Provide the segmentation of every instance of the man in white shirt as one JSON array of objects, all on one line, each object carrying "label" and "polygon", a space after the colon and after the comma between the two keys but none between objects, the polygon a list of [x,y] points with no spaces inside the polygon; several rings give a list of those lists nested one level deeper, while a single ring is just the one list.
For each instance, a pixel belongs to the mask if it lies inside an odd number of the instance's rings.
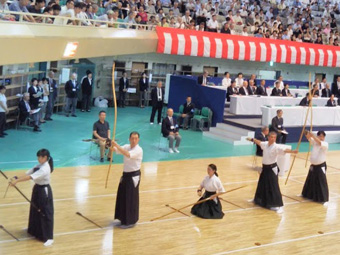
[{"label": "man in white shirt", "polygon": [[274,83],[274,87],[277,81],[278,83],[279,81],[280,86],[279,84],[279,89],[282,91],[284,87],[283,76],[279,76],[278,80]]},{"label": "man in white shirt", "polygon": [[278,181],[278,174],[280,170],[277,164],[277,159],[278,155],[283,155],[286,153],[293,153],[295,154],[299,151],[295,150],[288,150],[290,149],[283,150],[280,146],[275,143],[276,139],[276,132],[270,132],[268,136],[268,141],[263,142],[254,138],[253,139],[247,138],[251,141],[260,146],[263,151],[263,155],[262,160],[263,168],[261,173],[259,179],[254,199],[254,203],[260,206],[282,213],[283,211],[282,207],[283,205],[282,197]]},{"label": "man in white shirt", "polygon": [[217,32],[219,27],[217,26],[219,25],[217,20],[216,19],[216,15],[214,15],[213,14],[212,19],[209,20],[207,24],[208,30],[208,31],[213,32]]},{"label": "man in white shirt", "polygon": [[123,175],[120,180],[118,188],[117,195],[115,211],[115,219],[120,220],[115,225],[119,226],[120,228],[125,229],[134,227],[137,222],[139,218],[139,190],[140,180],[141,170],[140,172],[143,156],[143,149],[139,146],[139,142],[140,136],[138,132],[131,132],[129,139],[129,143],[122,146],[120,146],[114,141],[112,141],[112,145],[117,154],[121,154],[124,156],[124,160]]},{"label": "man in white shirt", "polygon": [[4,138],[5,134],[6,135],[8,134],[4,132],[5,128],[6,120],[6,113],[7,115],[9,111],[7,105],[7,100],[5,95],[6,89],[6,87],[2,85],[0,85],[0,138]]},{"label": "man in white shirt", "polygon": [[188,10],[186,10],[185,15],[180,19],[182,19],[182,23],[187,27],[189,26],[190,22],[192,19],[190,15],[190,11]]},{"label": "man in white shirt", "polygon": [[323,203],[325,206],[329,199],[329,194],[327,181],[326,174],[327,167],[326,162],[326,153],[328,149],[328,143],[324,141],[326,135],[324,131],[318,131],[316,137],[313,133],[306,131],[305,135],[309,142],[312,144],[313,148],[311,152],[310,159],[311,164],[308,175],[305,182],[302,192],[302,196],[308,199],[310,199],[316,202]]},{"label": "man in white shirt", "polygon": [[225,76],[222,81],[222,86],[226,88],[230,86],[231,85],[231,81],[230,74],[229,72],[225,72],[224,74]]}]

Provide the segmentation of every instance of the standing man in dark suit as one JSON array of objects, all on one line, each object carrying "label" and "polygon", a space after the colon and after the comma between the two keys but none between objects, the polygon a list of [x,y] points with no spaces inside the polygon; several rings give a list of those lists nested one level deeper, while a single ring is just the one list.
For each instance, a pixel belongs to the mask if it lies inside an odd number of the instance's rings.
[{"label": "standing man in dark suit", "polygon": [[129,86],[129,82],[127,76],[127,74],[124,70],[123,75],[124,76],[120,78],[119,83],[119,99],[120,107],[126,108],[125,107],[125,99],[127,90]]},{"label": "standing man in dark suit", "polygon": [[282,119],[283,112],[280,108],[278,111],[277,109],[277,116],[272,119],[272,124],[271,129],[277,133],[277,137],[276,142],[277,143],[285,144],[286,142],[287,135],[285,130],[283,126],[283,117]]},{"label": "standing man in dark suit", "polygon": [[164,97],[164,91],[162,88],[162,82],[160,81],[158,81],[156,89],[155,87],[151,92],[152,110],[151,116],[150,119],[150,123],[151,125],[154,124],[154,119],[156,112],[157,110],[158,112],[157,120],[159,124],[160,126],[161,124],[161,117],[163,105]]},{"label": "standing man in dark suit", "polygon": [[292,97],[292,95],[289,89],[289,84],[285,83],[287,84],[284,84],[284,89],[282,91],[282,96],[287,97]]},{"label": "standing man in dark suit", "polygon": [[231,83],[231,87],[230,85],[227,89],[227,99],[228,103],[230,100],[230,96],[233,95],[239,95],[239,92],[237,88],[236,87],[236,82],[234,79]]},{"label": "standing man in dark suit", "polygon": [[334,98],[334,97],[333,93],[330,98],[327,102],[326,106],[330,107],[334,107],[338,105],[337,104]]},{"label": "standing man in dark suit", "polygon": [[299,105],[302,106],[309,106],[310,98],[309,93],[307,93],[305,97],[300,101]]},{"label": "standing man in dark suit", "polygon": [[82,112],[86,112],[84,111],[90,112],[91,102],[92,88],[93,83],[92,72],[89,70],[86,71],[86,76],[84,76],[81,83],[82,93]]},{"label": "standing man in dark suit", "polygon": [[265,86],[265,81],[263,78],[263,81],[262,79],[259,87],[257,87],[256,94],[262,96],[267,96],[267,94]]},{"label": "standing man in dark suit", "polygon": [[[169,153],[174,153],[174,152],[178,153],[180,152],[178,149],[180,145],[181,141],[181,137],[178,131],[178,126],[175,119],[173,117],[173,109],[169,108],[167,111],[167,117],[163,119],[162,126],[162,131],[163,137],[164,137],[168,138],[169,142]],[[173,142],[176,141],[175,147],[173,147]]]},{"label": "standing man in dark suit", "polygon": [[337,97],[339,98],[340,96],[340,76],[338,76],[336,82],[332,83],[332,94],[333,94]]},{"label": "standing man in dark suit", "polygon": [[206,86],[208,82],[208,75],[209,75],[208,71],[204,70],[206,71],[204,71],[202,76],[199,76],[197,81],[199,85],[201,85]]},{"label": "standing man in dark suit", "polygon": [[[28,90],[29,96],[30,94],[29,100],[30,106],[32,110],[38,109],[41,97],[42,89],[38,86],[38,82],[37,78],[32,78],[31,81],[31,85]],[[40,92],[40,96],[39,94]]]},{"label": "standing man in dark suit", "polygon": [[325,88],[322,89],[322,97],[324,97],[329,98],[331,95],[332,94],[330,89],[330,85],[328,83],[327,85],[326,83]]},{"label": "standing man in dark suit", "polygon": [[[260,133],[254,138],[256,139],[263,142],[268,141],[268,138],[267,137],[269,133],[269,128],[266,126],[265,126],[261,128],[261,133]],[[256,144],[256,156],[262,157],[263,155],[263,151],[260,146]]]},{"label": "standing man in dark suit", "polygon": [[54,78],[54,73],[51,69],[48,74],[49,78],[48,76],[49,91],[48,100],[46,109],[45,120],[52,120],[51,115],[52,117],[55,102],[57,97],[57,83],[55,79]]},{"label": "standing man in dark suit", "polygon": [[[140,93],[139,100],[139,107],[143,108],[148,105],[147,99],[147,95],[149,84],[149,82],[147,76],[145,72],[143,72],[142,76],[139,81],[139,89]],[[144,105],[143,102],[143,97],[144,99]]]},{"label": "standing man in dark suit", "polygon": [[282,96],[282,92],[280,88],[280,81],[276,81],[275,84],[275,86],[272,90],[271,96]]},{"label": "standing man in dark suit", "polygon": [[65,86],[66,98],[66,108],[65,106],[66,117],[69,117],[69,113],[71,109],[71,116],[73,117],[77,117],[75,114],[77,103],[78,98],[77,91],[79,90],[77,80],[77,74],[75,73],[73,73],[70,80],[66,82]]},{"label": "standing man in dark suit", "polygon": [[192,118],[194,114],[194,110],[195,106],[191,101],[192,100],[190,96],[188,96],[184,105],[183,103],[183,112],[179,118],[178,121],[179,126],[183,125],[183,129],[185,130],[188,129],[188,123],[189,123],[191,118]]}]

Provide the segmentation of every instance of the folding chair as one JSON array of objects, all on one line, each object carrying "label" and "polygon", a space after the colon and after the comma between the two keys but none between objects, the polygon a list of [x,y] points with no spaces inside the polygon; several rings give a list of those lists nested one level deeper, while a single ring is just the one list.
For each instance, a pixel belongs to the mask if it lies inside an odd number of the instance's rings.
[{"label": "folding chair", "polygon": [[[199,130],[203,131],[207,130],[211,127],[212,117],[212,111],[207,107],[203,107],[201,113],[201,115],[196,115],[194,114],[193,118],[191,120],[191,129],[196,131],[196,130],[200,129]],[[207,127],[205,127],[205,124],[207,124]],[[198,128],[197,127],[198,124]]]}]

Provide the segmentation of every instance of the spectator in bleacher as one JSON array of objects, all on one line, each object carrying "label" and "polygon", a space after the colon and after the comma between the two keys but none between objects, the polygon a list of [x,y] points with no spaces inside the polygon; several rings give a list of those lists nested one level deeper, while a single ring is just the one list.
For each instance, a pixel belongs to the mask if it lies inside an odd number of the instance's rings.
[{"label": "spectator in bleacher", "polygon": [[326,106],[330,107],[334,107],[338,105],[337,104],[335,100],[333,93],[330,97],[330,98],[327,102]]},{"label": "spectator in bleacher", "polygon": [[290,91],[289,89],[289,85],[287,82],[284,86],[284,89],[282,91],[282,96],[287,97],[293,97],[293,96]]},{"label": "spectator in bleacher", "polygon": [[183,104],[183,112],[180,116],[178,120],[178,124],[181,128],[182,126],[184,130],[187,130],[188,128],[188,122],[189,124],[192,117],[193,117],[194,113],[195,105],[190,101],[192,100],[190,96],[188,96],[186,100],[186,103]]},{"label": "spectator in bleacher", "polygon": [[197,81],[199,85],[206,86],[208,82],[208,75],[209,75],[208,71],[204,70],[203,74],[202,76],[198,76],[198,80]]},{"label": "spectator in bleacher", "polygon": [[[181,137],[178,131],[178,126],[176,121],[173,117],[173,111],[170,107],[167,111],[167,117],[163,119],[162,123],[162,127],[161,131],[164,137],[168,138],[169,142],[169,153],[175,153],[173,152],[179,153],[178,149],[180,145],[181,141]],[[176,141],[175,148],[173,145],[174,141]]]},{"label": "spectator in bleacher", "polygon": [[19,106],[19,117],[20,124],[23,124],[29,118],[31,118],[33,120],[33,124],[34,128],[33,131],[36,132],[41,132],[41,130],[39,127],[39,112],[34,112],[29,103],[30,99],[30,94],[27,92],[23,94],[23,97],[21,101],[20,99]]},{"label": "spectator in bleacher", "polygon": [[61,9],[60,5],[56,4],[55,3],[52,7],[53,14],[51,15],[55,16],[59,16],[59,15],[61,11]]},{"label": "spectator in bleacher", "polygon": [[123,27],[128,28],[135,27],[131,25],[137,24],[136,23],[135,18],[136,14],[133,12],[129,12],[128,16],[124,19],[124,23],[128,23],[130,25],[126,25]]},{"label": "spectator in bleacher", "polygon": [[107,1],[103,4],[103,8],[104,7],[106,12],[113,9],[115,6],[116,8],[116,3],[113,2],[113,0],[109,0]]},{"label": "spectator in bleacher", "polygon": [[79,88],[77,80],[77,74],[75,73],[73,73],[70,80],[66,82],[65,86],[66,100],[65,113],[66,111],[66,117],[69,117],[70,111],[72,117],[77,117],[75,113],[77,104],[78,97],[78,93]]},{"label": "spectator in bleacher", "polygon": [[164,16],[161,20],[160,26],[163,27],[169,27],[169,23],[168,25],[167,20]]},{"label": "spectator in bleacher", "polygon": [[282,96],[282,92],[280,88],[280,81],[278,80],[275,82],[275,86],[272,90],[271,96]]},{"label": "spectator in bleacher", "polygon": [[147,24],[148,20],[148,15],[145,11],[143,6],[141,6],[139,7],[139,11],[138,15],[139,14],[141,18],[141,24]]},{"label": "spectator in bleacher", "polygon": [[267,94],[265,86],[265,81],[263,78],[263,81],[262,79],[259,87],[257,87],[256,94],[262,96],[267,96]]},{"label": "spectator in bleacher", "polygon": [[211,19],[210,18],[207,24],[208,31],[213,32],[217,32],[219,28],[219,26],[216,15],[214,14]]},{"label": "spectator in bleacher", "polygon": [[223,27],[222,25],[221,33],[230,34],[231,34],[231,31],[229,27],[229,23],[227,22],[225,23],[224,23]]},{"label": "spectator in bleacher", "polygon": [[237,78],[235,80],[236,83],[236,87],[241,87],[243,84],[244,79],[243,78],[243,73],[238,73]]},{"label": "spectator in bleacher", "polygon": [[7,3],[7,0],[0,0],[0,19],[5,20],[10,20],[14,21],[15,20],[15,16],[10,14],[2,13],[5,11],[10,11]]},{"label": "spectator in bleacher", "polygon": [[326,85],[324,89],[322,89],[322,97],[324,97],[328,98],[332,95],[331,94],[330,86],[327,82]]},{"label": "spectator in bleacher", "polygon": [[156,88],[152,89],[151,93],[152,111],[150,118],[150,124],[154,124],[154,119],[156,112],[157,111],[158,111],[157,122],[159,124],[161,124],[161,117],[164,99],[164,91],[162,88],[162,82],[160,81],[158,81],[157,86]]},{"label": "spectator in bleacher", "polygon": [[231,86],[228,87],[227,92],[227,99],[228,103],[230,100],[230,96],[235,95],[239,95],[239,92],[237,87],[236,86],[236,82],[234,79],[231,83]]},{"label": "spectator in bleacher", "polygon": [[200,24],[196,26],[196,31],[205,31],[205,24],[206,23],[202,22]]},{"label": "spectator in bleacher", "polygon": [[224,77],[222,81],[222,86],[227,88],[228,87],[231,85],[231,81],[230,74],[229,72],[225,72],[224,75]]},{"label": "spectator in bleacher", "polygon": [[5,131],[6,119],[6,114],[10,113],[9,112],[7,105],[7,100],[5,95],[6,89],[7,88],[3,85],[0,85],[0,138],[4,138],[5,134],[6,135],[8,134],[3,131]]},{"label": "spectator in bleacher", "polygon": [[91,97],[93,88],[93,75],[91,71],[89,70],[86,71],[86,76],[83,77],[81,81],[82,97],[82,112],[86,112],[84,111],[90,112],[91,107],[92,103]]},{"label": "spectator in bleacher", "polygon": [[242,95],[248,96],[249,95],[253,95],[253,93],[249,86],[247,81],[244,81],[242,86],[239,89],[239,94]]},{"label": "spectator in bleacher", "polygon": [[[27,9],[30,13],[41,14],[42,14],[42,11],[45,7],[45,0],[35,0],[35,4],[33,5],[29,5],[27,8]],[[40,22],[42,21],[42,17],[40,17],[34,16],[36,17],[32,17],[34,18],[36,22]]]},{"label": "spectator in bleacher", "polygon": [[[149,85],[148,77],[147,76],[145,72],[144,73],[143,71],[142,76],[139,81],[139,106],[140,108],[144,108],[148,103],[147,96]],[[144,104],[143,102],[144,99]]]},{"label": "spectator in bleacher", "polygon": [[[26,6],[30,5],[29,4],[29,0],[14,0],[9,6],[9,10],[11,11],[18,12],[29,13]],[[24,21],[33,22],[33,23],[36,22],[34,18],[30,15],[23,15],[23,19]],[[15,20],[18,21],[19,21],[19,15],[15,15]]]},{"label": "spectator in bleacher", "polygon": [[118,12],[115,8],[114,11],[112,10],[107,11],[107,13],[98,17],[97,20],[110,22],[106,24],[108,24],[108,27],[115,27],[119,26],[113,23],[118,21]]}]

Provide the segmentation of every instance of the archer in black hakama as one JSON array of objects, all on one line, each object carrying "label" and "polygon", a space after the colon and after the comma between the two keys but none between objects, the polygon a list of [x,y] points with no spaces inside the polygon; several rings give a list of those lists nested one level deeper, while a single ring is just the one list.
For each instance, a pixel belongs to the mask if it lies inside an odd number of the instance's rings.
[{"label": "archer in black hakama", "polygon": [[31,201],[34,205],[40,209],[40,212],[35,208],[31,205],[30,209],[28,229],[28,233],[33,236],[42,241],[45,242],[50,239],[53,239],[54,214],[53,197],[52,190],[50,185],[41,185],[35,184],[33,188],[32,196]]},{"label": "archer in black hakama", "polygon": [[138,179],[138,183],[136,187],[134,182],[133,177],[140,177],[141,173],[140,170],[132,172],[123,172],[118,189],[116,202],[115,215],[115,219],[120,220],[122,225],[131,225],[136,224],[139,218],[139,185],[140,181]]},{"label": "archer in black hakama", "polygon": [[311,165],[309,169],[308,175],[305,182],[302,193],[302,196],[308,199],[310,199],[316,202],[328,202],[329,200],[329,193],[327,180],[326,175],[327,166],[325,161],[324,163],[317,165]]},{"label": "archer in black hakama", "polygon": [[[207,201],[200,204],[194,205],[191,210],[192,214],[202,218],[209,219],[221,219],[225,216],[222,210],[222,206],[220,201],[218,197],[215,198]],[[206,191],[202,197],[197,201],[199,201],[203,200],[217,193],[215,192],[210,192]]]},{"label": "archer in black hakama", "polygon": [[[279,207],[283,206],[282,196],[280,190],[278,180],[278,175],[279,169],[276,164],[268,165],[263,165],[263,169],[260,175],[255,195],[254,203],[258,205],[266,208]],[[276,172],[273,171],[273,167]]]}]

